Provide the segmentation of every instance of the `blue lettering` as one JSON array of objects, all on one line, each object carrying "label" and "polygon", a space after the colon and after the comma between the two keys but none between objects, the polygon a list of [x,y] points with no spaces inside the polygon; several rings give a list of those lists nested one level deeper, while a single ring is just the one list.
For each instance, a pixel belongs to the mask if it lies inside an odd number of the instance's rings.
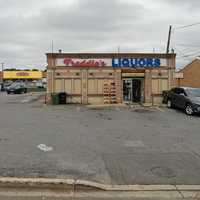
[{"label": "blue lettering", "polygon": [[139,61],[137,57],[135,60],[135,66],[139,66]]},{"label": "blue lettering", "polygon": [[149,67],[153,67],[153,59],[151,58],[147,58],[147,66]]},{"label": "blue lettering", "polygon": [[122,65],[122,61],[120,57],[119,59],[119,67],[123,66]]},{"label": "blue lettering", "polygon": [[136,67],[136,60],[135,59],[131,59],[131,67],[134,68]]},{"label": "blue lettering", "polygon": [[123,59],[122,61],[122,65],[125,67],[129,67],[130,65],[129,66],[130,62],[129,64],[129,59]]},{"label": "blue lettering", "polygon": [[112,61],[112,65],[114,68],[129,67],[133,68],[142,67],[160,67],[161,65],[161,59],[157,58],[113,58]]},{"label": "blue lettering", "polygon": [[119,63],[119,59],[112,59],[112,66],[115,67],[120,67]]},{"label": "blue lettering", "polygon": [[140,67],[145,66],[146,66],[146,60],[143,58],[139,60],[139,65]]},{"label": "blue lettering", "polygon": [[159,59],[155,59],[154,61],[154,65],[155,67],[159,67],[161,64],[161,60]]}]

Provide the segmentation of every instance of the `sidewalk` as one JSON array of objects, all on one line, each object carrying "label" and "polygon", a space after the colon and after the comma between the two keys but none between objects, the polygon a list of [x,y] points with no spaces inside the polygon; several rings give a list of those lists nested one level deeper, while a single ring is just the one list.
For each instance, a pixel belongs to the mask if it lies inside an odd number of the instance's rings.
[{"label": "sidewalk", "polygon": [[198,199],[200,196],[200,185],[106,185],[88,181],[68,179],[44,179],[38,178],[34,179],[12,178],[0,178],[0,197],[26,197],[32,198],[39,197],[43,197],[42,199],[54,198],[71,199],[135,199],[186,199]]}]

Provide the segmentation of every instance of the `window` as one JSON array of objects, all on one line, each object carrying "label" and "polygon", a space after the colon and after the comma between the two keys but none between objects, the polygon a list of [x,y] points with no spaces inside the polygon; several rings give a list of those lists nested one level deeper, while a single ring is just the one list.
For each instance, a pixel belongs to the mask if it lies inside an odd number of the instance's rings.
[{"label": "window", "polygon": [[187,96],[184,90],[185,89],[179,88],[174,88],[172,91],[176,94],[180,95],[181,94]]}]

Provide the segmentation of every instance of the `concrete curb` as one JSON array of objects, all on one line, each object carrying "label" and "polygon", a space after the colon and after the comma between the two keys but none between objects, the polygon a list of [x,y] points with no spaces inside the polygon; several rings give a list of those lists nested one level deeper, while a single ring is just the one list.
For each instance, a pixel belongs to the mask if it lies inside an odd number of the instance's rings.
[{"label": "concrete curb", "polygon": [[158,191],[162,192],[166,191],[195,192],[200,192],[200,185],[113,185],[103,184],[95,182],[82,180],[66,179],[60,179],[38,178],[19,178],[1,177],[0,180],[0,187],[23,188],[48,188],[61,189],[65,189],[65,191],[98,191],[106,191],[110,192],[114,191],[135,192],[151,191],[154,192]]}]

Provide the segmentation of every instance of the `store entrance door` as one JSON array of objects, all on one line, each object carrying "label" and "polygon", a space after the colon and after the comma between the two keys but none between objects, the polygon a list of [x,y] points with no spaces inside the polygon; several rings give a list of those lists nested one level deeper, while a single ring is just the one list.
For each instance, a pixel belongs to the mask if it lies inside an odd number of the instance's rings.
[{"label": "store entrance door", "polygon": [[129,103],[136,102],[140,102],[141,100],[141,80],[139,79],[124,79],[123,82],[123,98],[124,102]]},{"label": "store entrance door", "polygon": [[126,79],[124,80],[123,81],[123,98],[124,102],[128,102],[126,103],[131,102],[132,102],[132,79]]},{"label": "store entrance door", "polygon": [[132,97],[133,95],[132,100],[134,102],[140,102],[141,100],[141,80],[137,79],[133,79],[132,82],[132,94],[133,92]]}]

